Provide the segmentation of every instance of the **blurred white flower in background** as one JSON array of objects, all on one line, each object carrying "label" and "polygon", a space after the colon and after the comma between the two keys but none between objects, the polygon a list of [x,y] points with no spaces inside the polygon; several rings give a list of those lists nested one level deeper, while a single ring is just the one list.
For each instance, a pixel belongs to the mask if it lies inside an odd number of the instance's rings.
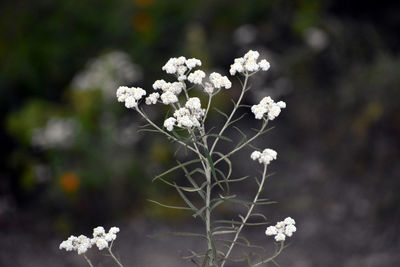
[{"label": "blurred white flower in background", "polygon": [[64,148],[69,147],[72,143],[76,134],[78,124],[76,120],[72,118],[56,118],[54,117],[48,120],[46,125],[42,128],[38,128],[33,131],[31,139],[31,144],[36,147],[39,147],[44,149],[53,148]]},{"label": "blurred white flower in background", "polygon": [[72,88],[78,90],[86,90],[101,89],[106,99],[112,99],[115,94],[115,88],[122,84],[130,84],[139,80],[142,78],[142,71],[140,67],[132,62],[129,55],[120,51],[112,51],[89,61],[84,70],[76,74],[71,83]]},{"label": "blurred white flower in background", "polygon": [[242,46],[247,45],[251,43],[256,40],[257,34],[257,30],[254,26],[249,24],[245,24],[236,29],[233,34],[233,38],[235,43]]},{"label": "blurred white flower in background", "polygon": [[320,29],[315,27],[311,27],[307,29],[306,29],[303,37],[306,44],[312,49],[316,51],[320,51],[324,49],[328,46],[329,42],[329,39],[327,33]]}]

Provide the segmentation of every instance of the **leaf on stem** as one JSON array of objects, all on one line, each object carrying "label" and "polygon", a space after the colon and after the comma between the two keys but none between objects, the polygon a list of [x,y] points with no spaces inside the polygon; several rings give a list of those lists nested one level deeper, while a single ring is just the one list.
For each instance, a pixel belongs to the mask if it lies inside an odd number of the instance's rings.
[{"label": "leaf on stem", "polygon": [[215,181],[221,189],[221,190],[225,191],[225,190],[218,179],[216,175],[216,172],[215,167],[212,160],[210,153],[206,150],[205,151],[206,155],[211,171],[213,177]]},{"label": "leaf on stem", "polygon": [[158,179],[163,176],[181,168],[183,167],[181,166],[186,166],[191,164],[200,162],[202,160],[198,159],[193,159],[195,160],[191,160],[184,163],[181,163],[174,167],[166,171],[159,175],[158,175],[154,178],[153,178],[152,182],[156,181]]},{"label": "leaf on stem", "polygon": [[213,109],[223,116],[227,119],[230,117],[228,115],[217,108],[214,107]]},{"label": "leaf on stem", "polygon": [[186,207],[176,206],[166,205],[156,201],[155,200],[147,199],[148,201],[156,204],[160,206],[173,209],[186,210],[191,210],[191,208]]}]

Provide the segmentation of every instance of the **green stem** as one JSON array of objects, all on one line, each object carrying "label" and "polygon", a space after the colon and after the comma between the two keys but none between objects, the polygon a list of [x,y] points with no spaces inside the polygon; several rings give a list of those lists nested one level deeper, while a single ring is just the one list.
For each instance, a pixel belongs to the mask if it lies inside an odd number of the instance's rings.
[{"label": "green stem", "polygon": [[253,202],[248,211],[246,216],[242,219],[242,223],[236,232],[235,236],[226,254],[224,259],[221,264],[221,267],[223,267],[229,257],[229,256],[233,249],[240,234],[251,214],[262,191],[266,178],[267,166],[265,163],[261,182],[259,186],[258,190],[254,198]]}]

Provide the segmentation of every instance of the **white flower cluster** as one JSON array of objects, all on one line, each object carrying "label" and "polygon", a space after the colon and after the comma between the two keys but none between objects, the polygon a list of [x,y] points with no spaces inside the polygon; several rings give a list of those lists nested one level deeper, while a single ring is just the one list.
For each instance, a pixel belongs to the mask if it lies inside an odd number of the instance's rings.
[{"label": "white flower cluster", "polygon": [[134,108],[136,107],[139,100],[145,95],[146,95],[146,91],[141,88],[137,87],[132,87],[120,86],[117,90],[116,95],[117,97],[119,102],[125,102],[125,106],[128,108]]},{"label": "white flower cluster", "polygon": [[235,75],[236,73],[253,72],[260,70],[266,71],[270,68],[270,64],[267,60],[263,59],[261,61],[257,62],[258,59],[260,55],[258,51],[249,50],[243,57],[237,58],[235,59],[233,64],[230,67],[230,73],[231,75]]},{"label": "white flower cluster", "polygon": [[251,107],[251,111],[255,114],[255,118],[258,119],[262,119],[264,116],[264,114],[267,114],[268,119],[271,120],[275,119],[280,113],[282,108],[286,108],[286,103],[282,101],[280,101],[276,103],[269,97],[264,97],[260,102],[260,103]]},{"label": "white flower cluster", "polygon": [[264,148],[263,152],[258,151],[254,151],[251,155],[251,159],[254,160],[258,160],[259,163],[267,165],[273,160],[276,160],[277,156],[277,152],[271,149],[267,149],[269,148],[265,149]]},{"label": "white flower cluster", "polygon": [[114,241],[116,238],[116,234],[121,230],[117,227],[111,227],[108,233],[106,233],[103,227],[100,226],[93,229],[93,238],[91,239],[83,235],[81,235],[78,237],[72,235],[68,239],[64,241],[60,244],[59,249],[64,249],[67,251],[77,251],[78,255],[79,254],[87,253],[85,252],[95,244],[99,250],[110,247],[108,243]]},{"label": "white flower cluster", "polygon": [[120,51],[111,51],[111,52],[104,54],[92,59],[90,59],[83,70],[76,74],[71,83],[71,87],[76,90],[86,90],[101,89],[104,95],[107,99],[111,99],[115,93],[115,88],[122,84],[130,84],[139,80],[142,76],[142,71],[140,67],[132,62],[129,55],[127,53]]},{"label": "white flower cluster", "polygon": [[187,71],[196,67],[197,66],[201,66],[201,61],[195,58],[187,59],[185,57],[181,56],[182,57],[174,58],[170,58],[167,62],[162,68],[166,73],[171,74],[175,74],[178,76],[178,80],[181,81],[186,80],[186,75],[185,75]]},{"label": "white flower cluster", "polygon": [[91,240],[94,245],[95,243],[99,250],[101,250],[108,247],[108,242],[111,242],[115,240],[116,238],[116,234],[121,230],[117,227],[111,227],[108,233],[106,233],[104,228],[100,226],[93,229],[93,236],[92,240]]},{"label": "white flower cluster", "polygon": [[199,70],[197,70],[194,72],[188,75],[188,81],[194,84],[198,84],[203,86],[205,92],[211,95],[214,91],[214,89],[226,88],[227,89],[231,88],[232,84],[230,80],[225,76],[222,76],[221,74],[214,72],[209,75],[209,81],[211,82],[205,82],[204,86],[202,82],[206,75],[203,71]]},{"label": "white flower cluster", "polygon": [[225,76],[222,76],[221,74],[214,72],[210,74],[209,79],[213,86],[218,89],[220,88],[224,88],[228,89],[231,88],[232,84],[229,79]]},{"label": "white flower cluster", "polygon": [[31,140],[31,144],[36,147],[39,147],[44,149],[55,148],[66,148],[73,144],[74,139],[79,126],[76,120],[71,118],[61,118],[53,117],[47,121],[46,125],[42,128],[37,128],[33,130]]},{"label": "white flower cluster", "polygon": [[93,244],[92,245],[91,239],[83,235],[81,235],[78,237],[71,235],[68,239],[62,242],[59,247],[60,249],[64,249],[67,251],[77,251],[78,254],[82,254],[86,252],[89,248],[91,248]]},{"label": "white flower cluster", "polygon": [[147,105],[156,104],[158,99],[159,99],[160,96],[159,93],[155,92],[157,93],[151,93],[145,100],[145,102]]},{"label": "white flower cluster", "polygon": [[275,236],[275,240],[278,242],[281,241],[285,241],[286,237],[291,237],[296,230],[297,230],[295,224],[295,220],[290,217],[288,217],[284,220],[279,222],[274,226],[270,226],[266,228],[265,234],[268,236]]},{"label": "white flower cluster", "polygon": [[194,97],[188,99],[184,107],[178,109],[174,112],[173,117],[167,118],[164,122],[164,126],[168,131],[172,131],[175,126],[183,128],[190,129],[194,127],[200,127],[200,119],[204,116],[205,110],[201,108],[201,103],[199,98]]},{"label": "white flower cluster", "polygon": [[205,78],[206,74],[202,71],[201,70],[197,70],[194,72],[189,74],[188,79],[191,83],[198,84],[202,84],[202,79]]},{"label": "white flower cluster", "polygon": [[161,95],[161,100],[163,104],[167,105],[178,102],[178,96],[182,91],[185,85],[181,82],[175,82],[171,83],[161,79],[162,80],[156,80],[153,84],[153,89],[156,90],[162,90],[163,93]]}]

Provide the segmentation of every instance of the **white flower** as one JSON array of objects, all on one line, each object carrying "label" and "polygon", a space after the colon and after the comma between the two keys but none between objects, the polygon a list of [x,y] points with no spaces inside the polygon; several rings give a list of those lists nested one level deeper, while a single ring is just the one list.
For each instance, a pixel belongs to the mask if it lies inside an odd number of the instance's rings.
[{"label": "white flower", "polygon": [[108,247],[108,242],[111,242],[115,240],[117,236],[116,235],[119,231],[119,227],[111,227],[107,234],[102,226],[99,226],[93,229],[93,238],[91,239],[83,235],[78,236],[80,237],[71,236],[60,244],[60,249],[64,249],[68,251],[77,251],[78,254],[86,253],[88,249],[95,245],[101,250]]},{"label": "white flower", "polygon": [[230,67],[230,73],[231,75],[235,75],[237,73],[243,73],[247,72],[252,73],[257,71],[260,69],[264,71],[267,71],[270,67],[270,65],[268,61],[264,59],[257,63],[257,61],[260,55],[258,51],[249,50],[243,57],[235,59],[233,64]]},{"label": "white flower", "polygon": [[87,250],[92,247],[91,240],[89,238],[83,235],[80,235],[78,238],[77,242],[76,249],[79,255],[80,254],[86,253]]},{"label": "white flower", "polygon": [[176,58],[172,58],[167,61],[167,62],[162,68],[166,73],[171,74],[175,74],[177,70],[177,66],[176,62],[177,60]]},{"label": "white flower", "polygon": [[159,99],[160,96],[159,93],[155,92],[157,93],[153,93],[148,96],[145,100],[145,102],[147,105],[156,104],[158,99]]},{"label": "white flower", "polygon": [[121,231],[120,230],[119,228],[114,226],[115,227],[111,227],[109,231],[109,233],[116,234]]},{"label": "white flower", "polygon": [[166,85],[166,81],[161,79],[162,80],[156,80],[153,84],[153,89],[155,90],[164,88],[163,87],[165,83]]},{"label": "white flower", "polygon": [[191,118],[189,117],[191,116],[182,116],[177,118],[177,123],[179,127],[190,128],[194,126],[194,124]]},{"label": "white flower", "polygon": [[111,233],[107,233],[104,238],[107,242],[110,242],[116,239],[116,234]]},{"label": "white flower", "polygon": [[280,113],[281,112],[281,108],[277,105],[272,105],[269,109],[268,115],[268,119],[271,120],[275,119]]},{"label": "white flower", "polygon": [[177,67],[177,74],[180,76],[184,75],[187,70],[187,67],[183,65],[181,65]]},{"label": "white flower", "polygon": [[252,160],[258,160],[260,164],[261,163],[267,165],[273,160],[275,160],[277,157],[277,152],[271,149],[264,149],[262,153],[260,151],[256,151],[252,152],[251,157]]},{"label": "white flower", "polygon": [[134,87],[129,89],[131,89],[131,94],[136,100],[140,100],[145,94],[146,96],[146,91],[143,89],[138,87],[136,88]]},{"label": "white flower", "polygon": [[[175,111],[173,115],[176,120],[177,121],[173,121],[170,117],[171,120],[168,124],[171,130],[175,124],[179,127],[190,129],[194,127],[200,127],[200,123],[199,120],[204,116],[205,110],[201,108],[201,103],[199,98],[195,97],[191,98],[189,98],[185,105],[185,107],[182,107]],[[164,126],[166,127],[165,123]]]},{"label": "white flower", "polygon": [[132,96],[130,96],[125,99],[125,104],[126,108],[133,108],[137,106],[137,103],[134,97]]},{"label": "white flower", "polygon": [[120,86],[117,90],[116,95],[118,99],[119,102],[125,102],[125,106],[128,108],[133,108],[137,106],[137,101],[139,101],[145,94],[146,96],[146,91],[141,88],[137,87],[138,88],[133,87],[131,88],[124,86]]},{"label": "white flower", "polygon": [[269,236],[276,235],[278,232],[277,228],[274,226],[271,226],[267,227],[267,228],[265,232],[266,235]]},{"label": "white flower", "polygon": [[61,249],[65,249],[66,251],[70,251],[74,250],[73,240],[77,239],[76,238],[75,236],[70,236],[67,240],[63,241],[62,242],[59,247],[60,251]]},{"label": "white flower", "polygon": [[244,68],[249,72],[254,72],[258,70],[259,69],[259,65],[257,64],[256,60],[250,59],[248,61],[247,59],[244,65]]},{"label": "white flower", "polygon": [[285,234],[281,233],[278,233],[275,237],[275,239],[277,242],[282,241],[284,241],[286,237]]},{"label": "white flower", "polygon": [[176,121],[176,119],[172,117],[169,118],[164,121],[164,126],[168,131],[172,131]]},{"label": "white flower", "polygon": [[270,226],[266,228],[265,234],[268,236],[276,236],[274,237],[277,242],[281,241],[285,241],[286,237],[291,237],[296,230],[297,230],[295,226],[295,222],[292,218],[288,217],[283,221],[277,222],[275,226]]},{"label": "white flower", "polygon": [[256,60],[258,59],[260,54],[259,53],[258,51],[249,50],[244,56],[243,58],[246,60]]},{"label": "white flower", "polygon": [[95,243],[99,250],[103,250],[103,249],[108,247],[108,242],[103,238],[97,238],[95,239],[96,243]]},{"label": "white flower", "polygon": [[197,66],[201,66],[202,64],[200,60],[195,58],[190,58],[192,59],[187,59],[186,62],[186,66],[190,69],[195,68]]},{"label": "white flower", "polygon": [[204,91],[209,94],[212,94],[214,90],[214,88],[212,84],[208,82],[206,82],[204,87]]},{"label": "white flower", "polygon": [[262,119],[265,113],[268,112],[267,108],[264,106],[260,104],[258,105],[254,105],[251,107],[251,111],[255,114],[255,118],[258,119]]},{"label": "white flower", "polygon": [[[187,68],[185,65],[187,61],[186,62],[186,58],[181,56],[182,57],[176,58],[170,58],[167,62],[161,69],[170,74],[177,74],[181,76],[182,75],[186,72]],[[194,63],[192,62],[194,61],[188,61],[190,62],[189,65]]]},{"label": "white flower", "polygon": [[264,149],[259,159],[259,162],[268,165],[273,159],[274,161],[277,157],[277,152],[271,149],[267,149],[269,148],[265,149]]},{"label": "white flower", "polygon": [[182,75],[178,76],[178,81],[182,81],[181,82],[187,79],[187,76],[185,75]]},{"label": "white flower", "polygon": [[282,101],[277,102],[276,104],[268,95],[268,97],[264,97],[260,102],[260,103],[251,107],[251,110],[254,114],[256,119],[261,119],[263,118],[266,113],[268,118],[270,120],[276,119],[275,118],[280,115],[281,109],[282,109],[286,107],[286,103]]},{"label": "white flower", "polygon": [[211,83],[212,83],[215,88],[221,88],[223,87],[227,89],[231,88],[232,84],[226,76],[222,76],[221,74],[214,72],[210,74],[209,79]]},{"label": "white flower", "polygon": [[260,158],[261,154],[261,152],[259,151],[254,151],[253,153],[252,151],[251,158],[253,160],[258,160]]},{"label": "white flower", "polygon": [[290,224],[295,225],[295,220],[290,217],[287,217],[284,221],[285,224],[288,225],[292,225]]},{"label": "white flower", "polygon": [[267,60],[263,59],[264,60],[261,60],[258,64],[261,70],[266,71],[270,68],[270,64]]},{"label": "white flower", "polygon": [[44,149],[53,148],[66,148],[73,144],[78,128],[79,124],[75,119],[69,118],[61,118],[53,117],[49,119],[44,127],[34,129],[32,133],[31,140],[31,144],[36,147],[39,147]]},{"label": "white flower", "polygon": [[291,237],[292,236],[294,232],[296,232],[297,229],[295,228],[297,227],[292,224],[290,224],[286,226],[285,231],[285,235],[289,237]]},{"label": "white flower", "polygon": [[61,243],[59,247],[60,249],[64,249],[67,251],[77,251],[78,254],[82,254],[87,252],[87,251],[92,245],[91,240],[87,237],[83,235],[78,236],[80,237],[72,236],[71,236],[66,240]]},{"label": "white flower", "polygon": [[189,98],[185,105],[185,107],[191,110],[196,110],[201,109],[201,103],[199,98],[195,97],[191,98]]},{"label": "white flower", "polygon": [[74,90],[87,91],[85,90],[101,89],[104,97],[108,100],[115,93],[114,88],[118,87],[119,84],[124,84],[135,82],[140,79],[142,75],[140,67],[132,62],[129,55],[120,51],[112,51],[107,53],[106,53],[89,60],[84,69],[76,74],[72,79],[71,86]]},{"label": "white flower", "polygon": [[181,65],[185,64],[186,60],[186,58],[182,56],[180,56],[180,57],[176,59],[176,63],[177,65]]},{"label": "white flower", "polygon": [[274,102],[272,98],[268,96],[266,97],[264,97],[260,102],[261,105],[266,106],[274,104]]},{"label": "white flower", "polygon": [[195,72],[189,74],[188,79],[191,83],[197,84],[201,84],[202,83],[202,79],[206,76],[204,72],[200,70],[196,70]]},{"label": "white flower", "polygon": [[117,98],[119,102],[124,102],[127,96],[126,93],[129,88],[125,86],[121,86],[117,89],[116,94]]},{"label": "white flower", "polygon": [[277,230],[278,228],[282,233],[284,228],[285,228],[286,224],[285,225],[284,221],[279,221],[281,222],[277,222],[276,226]]},{"label": "white flower", "polygon": [[173,93],[169,91],[168,91],[166,92],[165,92],[161,95],[161,99],[163,103],[164,104],[169,105],[167,104],[171,104],[177,102],[178,102],[178,100],[177,96]]},{"label": "white flower", "polygon": [[168,89],[170,91],[176,95],[179,95],[181,92],[184,86],[185,85],[181,82],[173,82],[175,83],[171,83]]},{"label": "white flower", "polygon": [[240,59],[235,59],[235,60],[234,64],[232,64],[230,69],[230,73],[232,76],[236,74],[237,72],[240,73],[244,72],[244,67],[242,62],[240,62],[242,58],[238,58]]},{"label": "white flower", "polygon": [[93,229],[93,237],[101,236],[105,234],[105,229],[101,226],[99,226]]},{"label": "white flower", "polygon": [[179,109],[174,112],[173,116],[176,118],[183,116],[189,116],[190,114],[190,110],[184,107],[183,107]]},{"label": "white flower", "polygon": [[286,108],[286,103],[282,101],[280,101],[276,103],[281,109]]}]

